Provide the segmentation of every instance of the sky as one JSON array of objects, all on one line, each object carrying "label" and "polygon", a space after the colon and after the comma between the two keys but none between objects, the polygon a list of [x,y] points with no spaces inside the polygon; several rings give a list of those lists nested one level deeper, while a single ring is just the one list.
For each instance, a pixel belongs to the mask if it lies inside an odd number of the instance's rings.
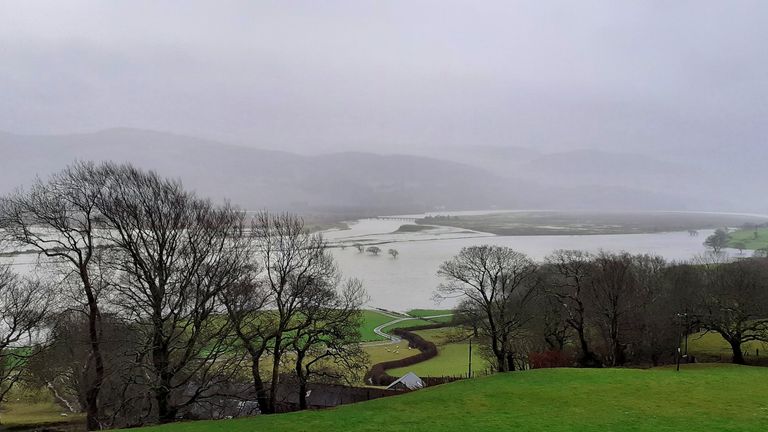
[{"label": "sky", "polygon": [[480,1],[192,1],[69,1],[0,0],[0,131],[33,134],[84,132],[114,127],[135,127],[195,135],[251,146],[314,153],[335,150],[388,152],[472,145],[526,147],[549,151],[587,148],[652,153],[728,147],[739,152],[768,146],[768,1]]}]

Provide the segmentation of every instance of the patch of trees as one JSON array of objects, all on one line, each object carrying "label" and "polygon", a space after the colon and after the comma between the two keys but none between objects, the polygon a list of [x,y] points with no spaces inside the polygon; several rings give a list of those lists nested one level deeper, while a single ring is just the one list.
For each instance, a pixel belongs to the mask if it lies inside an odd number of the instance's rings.
[{"label": "patch of trees", "polygon": [[[184,189],[181,183],[127,165],[78,163],[47,179],[0,199],[0,226],[5,241],[16,247],[33,248],[42,256],[39,273],[54,283],[23,279],[0,266],[0,318],[6,324],[0,334],[0,356],[5,366],[0,375],[0,393],[22,378],[50,389],[55,397],[74,411],[85,411],[89,430],[175,421],[212,400],[258,400],[260,412],[276,412],[278,387],[286,374],[296,377],[285,384],[295,385],[303,397],[310,382],[345,382],[362,374],[365,357],[359,346],[360,308],[366,297],[360,281],[342,279],[321,235],[310,234],[299,217],[261,213],[252,218],[228,204],[217,205]],[[250,380],[243,377],[243,370],[250,371]]]},{"label": "patch of trees", "polygon": [[734,363],[745,363],[742,347],[750,341],[768,341],[768,260],[763,258],[744,259],[733,262],[719,261],[716,255],[691,263],[669,263],[657,256],[602,252],[593,254],[581,251],[563,250],[553,252],[542,263],[536,263],[521,253],[499,246],[476,246],[466,248],[439,268],[438,275],[444,280],[436,295],[440,297],[457,297],[462,300],[456,311],[473,327],[486,355],[497,371],[511,371],[521,367],[568,364],[583,367],[610,367],[630,365],[656,365],[673,362],[681,352],[677,350],[685,334],[700,330],[719,334],[730,344]]}]

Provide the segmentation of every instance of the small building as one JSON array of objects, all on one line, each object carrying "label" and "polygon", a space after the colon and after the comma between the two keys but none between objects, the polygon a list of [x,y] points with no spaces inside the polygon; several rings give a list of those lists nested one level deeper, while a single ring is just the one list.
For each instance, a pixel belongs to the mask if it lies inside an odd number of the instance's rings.
[{"label": "small building", "polygon": [[409,372],[388,386],[386,390],[417,390],[425,387],[425,383],[422,379],[412,372]]}]

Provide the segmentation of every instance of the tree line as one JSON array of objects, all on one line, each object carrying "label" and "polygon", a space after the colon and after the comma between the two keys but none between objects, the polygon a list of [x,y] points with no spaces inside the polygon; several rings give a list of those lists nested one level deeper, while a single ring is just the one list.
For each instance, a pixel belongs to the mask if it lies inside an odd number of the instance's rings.
[{"label": "tree line", "polygon": [[34,249],[41,257],[32,276],[17,276],[8,265],[0,266],[0,362],[0,397],[20,379],[49,388],[63,404],[85,411],[88,430],[173,421],[196,407],[256,399],[261,413],[278,411],[280,386],[288,385],[298,390],[300,407],[305,409],[308,383],[355,381],[367,361],[359,345],[360,308],[367,298],[360,281],[343,279],[321,236],[307,231],[301,219],[293,215],[261,212],[252,217],[227,203],[216,204],[184,189],[181,183],[123,163],[77,163],[54,175],[0,199],[0,232],[3,242],[14,248]]},{"label": "tree line", "polygon": [[502,372],[528,367],[532,353],[553,353],[559,366],[602,367],[633,365],[657,365],[674,361],[683,354],[679,348],[684,335],[701,331],[719,334],[731,346],[733,363],[745,364],[744,345],[751,341],[768,341],[768,259],[750,258],[729,262],[716,254],[710,254],[689,263],[669,263],[659,256],[604,252],[592,253],[575,250],[557,250],[539,264],[524,254],[505,247],[493,246],[475,246],[462,249],[460,253],[440,266],[438,274],[443,280],[436,293],[438,298],[458,298],[457,315],[474,328],[475,335],[496,370]]}]

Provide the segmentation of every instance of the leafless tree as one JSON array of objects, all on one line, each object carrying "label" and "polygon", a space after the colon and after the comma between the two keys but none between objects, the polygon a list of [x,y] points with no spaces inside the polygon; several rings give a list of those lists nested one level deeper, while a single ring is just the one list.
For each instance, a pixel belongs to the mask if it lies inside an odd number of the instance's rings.
[{"label": "leafless tree", "polygon": [[596,319],[596,324],[603,334],[607,345],[606,360],[609,365],[616,366],[624,364],[626,360],[625,347],[626,349],[625,333],[633,303],[632,298],[637,289],[632,268],[633,264],[632,255],[625,253],[615,254],[602,252],[593,259],[594,265],[589,285],[591,300],[595,307]]},{"label": "leafless tree", "polygon": [[85,408],[87,417],[86,424],[89,431],[99,429],[99,394],[105,374],[100,344],[101,337],[100,322],[101,318],[100,299],[104,286],[99,283],[98,270],[93,267],[93,260],[98,244],[98,235],[100,215],[96,205],[104,187],[105,179],[101,170],[93,163],[77,163],[50,177],[48,181],[37,180],[29,190],[21,190],[0,199],[0,226],[4,231],[6,238],[17,246],[30,246],[49,259],[52,264],[64,266],[67,279],[77,279],[79,294],[74,298],[84,304],[88,319],[89,352],[83,372],[83,380],[86,384]]},{"label": "leafless tree", "polygon": [[720,334],[729,344],[732,350],[734,363],[741,364],[745,363],[742,347],[744,343],[757,340],[768,341],[768,260],[761,258],[738,260],[732,263],[710,262],[701,263],[704,279],[704,283],[699,292],[699,298],[696,315],[699,324],[709,331]]},{"label": "leafless tree", "polygon": [[[228,308],[238,330],[238,334],[251,356],[253,378],[261,409],[267,413],[275,411],[281,361],[290,341],[289,333],[294,332],[300,327],[304,308],[314,294],[317,286],[322,286],[336,277],[338,271],[321,235],[308,233],[301,218],[290,214],[274,215],[263,212],[256,215],[252,224],[252,235],[258,267],[261,271],[259,279],[246,289],[255,293],[250,301],[245,294],[237,304],[229,304]],[[268,348],[272,355],[271,375],[267,381],[260,376],[260,358]],[[257,310],[268,308],[267,312],[245,315],[242,309],[257,306]],[[269,382],[268,389],[264,382]]]},{"label": "leafless tree", "polygon": [[370,253],[375,256],[377,256],[381,251],[381,249],[379,247],[375,246],[371,246],[367,248],[366,247],[366,252]]},{"label": "leafless tree", "polygon": [[365,300],[365,294],[360,281],[354,279],[348,281],[338,290],[336,281],[330,279],[331,285],[319,284],[313,289],[314,293],[308,297],[295,332],[291,335],[290,350],[295,357],[294,368],[298,383],[299,403],[300,409],[307,409],[307,385],[314,379],[323,381],[352,383],[364,373],[368,358],[360,345],[361,307]]},{"label": "leafless tree", "polygon": [[496,246],[475,246],[463,248],[458,255],[443,263],[438,270],[438,275],[446,281],[438,287],[437,298],[462,298],[463,310],[464,315],[481,317],[479,332],[489,341],[490,349],[494,356],[497,370],[501,372],[515,369],[515,347],[523,336],[523,328],[530,318],[526,308],[534,293],[534,289],[537,283],[537,265],[525,255],[508,248]]},{"label": "leafless tree", "polygon": [[393,259],[397,259],[399,255],[399,252],[395,249],[389,249],[388,252],[389,255],[392,256]]},{"label": "leafless tree", "polygon": [[106,227],[104,235],[111,247],[112,264],[120,276],[114,300],[123,316],[134,323],[143,336],[149,360],[147,367],[151,374],[150,386],[154,395],[158,421],[165,422],[174,421],[179,410],[209,396],[209,390],[226,381],[230,372],[225,369],[229,359],[228,322],[218,314],[220,294],[229,286],[238,283],[241,276],[240,239],[244,238],[244,213],[227,206],[217,207],[184,190],[179,182],[161,178],[156,173],[142,171],[127,165],[104,164],[108,182],[98,204]]},{"label": "leafless tree", "polygon": [[587,312],[589,279],[593,264],[593,256],[586,252],[571,250],[557,250],[546,258],[550,275],[544,288],[547,295],[556,298],[563,308],[566,318],[566,323],[572,328],[576,335],[580,352],[578,360],[579,364],[584,367],[599,367],[601,363],[597,356],[591,349],[587,334],[588,328]]},{"label": "leafless tree", "polygon": [[38,331],[42,329],[46,315],[51,305],[53,296],[49,286],[39,281],[23,279],[11,271],[9,265],[0,265],[0,401],[4,400],[6,394],[18,380],[21,376],[21,372],[30,358],[39,353],[44,341]]}]

